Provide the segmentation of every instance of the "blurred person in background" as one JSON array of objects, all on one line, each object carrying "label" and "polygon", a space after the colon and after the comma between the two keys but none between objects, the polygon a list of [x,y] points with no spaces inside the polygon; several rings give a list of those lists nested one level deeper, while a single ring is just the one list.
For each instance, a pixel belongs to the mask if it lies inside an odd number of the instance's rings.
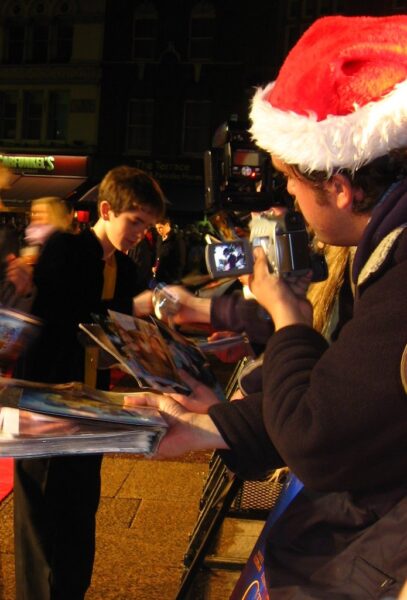
[{"label": "blurred person in background", "polygon": [[[9,306],[20,309],[26,312],[30,311],[34,290],[31,285],[33,273],[32,268],[37,261],[39,255],[49,239],[61,231],[66,231],[70,230],[73,216],[73,212],[67,203],[60,197],[49,196],[35,199],[31,202],[30,221],[25,230],[23,244],[7,256],[8,268],[7,281],[2,296],[3,302]],[[22,258],[22,262],[26,265],[23,272],[21,261],[15,260],[18,255]]]},{"label": "blurred person in background", "polygon": [[181,233],[173,228],[170,218],[167,218],[157,223],[156,227],[158,234],[156,249],[156,261],[152,271],[156,283],[179,283],[183,276],[186,264],[186,251],[185,242]]},{"label": "blurred person in background", "polygon": [[137,265],[138,281],[139,287],[142,289],[146,289],[150,288],[152,284],[153,274],[152,270],[156,261],[156,254],[157,232],[155,227],[151,227],[146,232],[142,239],[134,247],[129,250],[128,255],[135,263]]}]

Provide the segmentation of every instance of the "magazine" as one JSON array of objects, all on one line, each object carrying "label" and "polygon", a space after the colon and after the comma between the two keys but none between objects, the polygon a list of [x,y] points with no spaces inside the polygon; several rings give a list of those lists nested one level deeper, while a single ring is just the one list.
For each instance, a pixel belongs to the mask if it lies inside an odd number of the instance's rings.
[{"label": "magazine", "polygon": [[206,338],[192,337],[191,339],[202,351],[210,353],[217,353],[218,351],[222,351],[227,350],[236,346],[245,345],[248,350],[249,355],[252,351],[247,336],[244,334],[238,334],[228,337],[221,338],[214,340],[207,340]]},{"label": "magazine", "polygon": [[0,306],[0,367],[7,367],[12,364],[35,338],[39,333],[41,326],[41,320],[20,311],[3,307]]},{"label": "magazine", "polygon": [[114,311],[108,311],[108,318],[94,317],[99,322],[90,324],[81,323],[79,327],[103,350],[103,364],[106,364],[105,353],[110,354],[114,362],[125,372],[133,376],[140,388],[164,392],[190,394],[191,390],[182,377],[179,370],[184,370],[196,379],[213,389],[220,399],[224,399],[222,390],[211,370],[205,354],[194,344],[176,331],[171,329],[163,323],[151,317],[147,320],[134,317]]},{"label": "magazine", "polygon": [[[47,384],[0,377],[0,456],[26,457],[71,454],[118,452],[148,455],[154,454],[160,440],[166,431],[167,425],[159,411],[153,408],[131,406],[131,397],[136,396],[138,392],[106,392],[97,390],[78,382],[63,384]],[[125,404],[128,397],[130,406]]]}]

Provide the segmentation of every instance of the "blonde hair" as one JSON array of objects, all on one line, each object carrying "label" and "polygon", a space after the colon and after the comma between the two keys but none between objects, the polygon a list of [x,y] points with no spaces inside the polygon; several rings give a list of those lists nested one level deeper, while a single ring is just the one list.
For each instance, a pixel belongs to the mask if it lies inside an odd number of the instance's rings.
[{"label": "blonde hair", "polygon": [[72,213],[62,198],[54,196],[47,197],[42,197],[32,200],[31,205],[31,211],[35,206],[44,205],[47,207],[47,213],[48,223],[62,230],[66,230],[70,228],[72,220]]},{"label": "blonde hair", "polygon": [[312,284],[309,289],[307,296],[313,306],[313,325],[316,330],[328,337],[335,325],[337,300],[345,277],[349,276],[348,263],[353,253],[353,249],[349,247],[342,247],[325,245],[324,250],[325,257],[328,265],[328,277],[325,281]]}]

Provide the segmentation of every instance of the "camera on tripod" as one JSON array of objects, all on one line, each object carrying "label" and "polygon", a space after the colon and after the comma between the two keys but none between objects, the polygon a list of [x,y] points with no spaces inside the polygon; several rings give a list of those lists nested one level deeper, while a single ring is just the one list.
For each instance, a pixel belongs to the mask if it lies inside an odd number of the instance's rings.
[{"label": "camera on tripod", "polygon": [[269,154],[256,146],[251,139],[248,130],[248,123],[230,120],[219,127],[214,134],[212,148],[204,153],[205,205],[207,211],[223,209],[240,210],[265,210],[272,206],[286,206],[292,202],[290,197],[286,191],[283,179],[273,168]]},{"label": "camera on tripod", "polygon": [[263,212],[253,218],[250,225],[250,239],[227,240],[220,243],[211,243],[206,246],[205,255],[208,271],[213,278],[245,275],[253,271],[253,247],[259,246],[263,248],[268,260],[270,270],[284,277],[292,275],[300,276],[312,270],[312,281],[322,281],[327,278],[328,271],[324,255],[314,251],[302,215],[293,209],[293,201],[286,190],[285,183],[272,166],[270,155],[260,149],[251,141],[246,124],[236,121],[230,121],[218,128],[215,134],[212,149],[204,154],[205,190],[206,209],[220,209],[262,211],[279,206],[287,209],[284,215],[276,215],[271,212]]}]

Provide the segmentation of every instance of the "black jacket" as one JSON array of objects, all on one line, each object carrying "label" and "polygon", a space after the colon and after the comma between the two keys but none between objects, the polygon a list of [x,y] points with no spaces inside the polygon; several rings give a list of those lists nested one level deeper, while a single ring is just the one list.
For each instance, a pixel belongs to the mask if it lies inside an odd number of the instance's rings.
[{"label": "black jacket", "polygon": [[104,261],[102,248],[98,240],[91,230],[86,230],[77,235],[59,232],[52,235],[44,246],[34,272],[34,280],[37,290],[31,313],[43,319],[44,324],[41,335],[29,350],[17,373],[27,379],[50,382],[62,382],[82,379],[84,368],[84,354],[82,345],[78,341],[78,323],[83,322],[91,322],[93,313],[104,313],[108,307],[122,312],[131,313],[132,307],[132,297],[142,291],[137,286],[137,269],[133,262],[121,252],[116,252],[117,274],[114,298],[108,302],[102,301]]},{"label": "black jacket", "polygon": [[185,242],[182,236],[174,231],[170,231],[167,238],[164,240],[159,236],[157,243],[156,254],[158,264],[155,278],[157,282],[169,283],[178,283],[181,279],[184,273],[186,261],[186,253]]},{"label": "black jacket", "polygon": [[357,296],[353,316],[330,347],[322,336],[310,327],[295,325],[281,329],[270,338],[265,354],[263,374],[263,393],[211,408],[209,412],[231,449],[221,453],[228,466],[245,478],[258,478],[271,469],[286,464],[305,483],[305,488],[273,531],[266,559],[270,598],[382,598],[390,591],[396,593],[407,576],[407,556],[405,551],[407,508],[405,475],[407,471],[407,227],[407,179],[395,186],[375,210],[355,256],[354,278],[357,283]]}]

